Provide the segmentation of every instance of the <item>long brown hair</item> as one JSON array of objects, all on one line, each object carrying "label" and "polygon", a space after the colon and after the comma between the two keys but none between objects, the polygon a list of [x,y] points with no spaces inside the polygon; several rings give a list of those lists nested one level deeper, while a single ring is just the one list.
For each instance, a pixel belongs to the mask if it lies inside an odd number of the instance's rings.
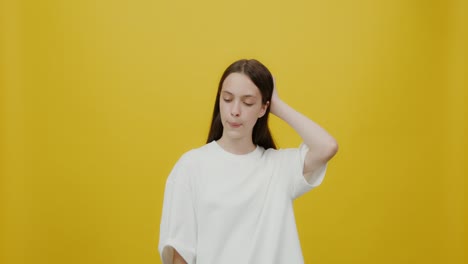
[{"label": "long brown hair", "polygon": [[[220,80],[213,112],[212,120],[208,136],[207,143],[220,139],[223,133],[223,126],[221,120],[219,103],[221,90],[222,90],[223,83],[229,74],[234,73],[241,73],[246,75],[256,86],[259,90],[262,96],[262,104],[266,104],[267,102],[271,102],[271,96],[272,98],[274,84],[272,75],[268,69],[260,62],[254,59],[246,60],[248,59],[241,59],[231,64],[224,72]],[[268,119],[270,108],[268,105],[266,112],[262,117],[258,119],[253,129],[252,136],[252,140],[255,145],[259,145],[266,149],[270,148],[277,149],[268,126]]]}]

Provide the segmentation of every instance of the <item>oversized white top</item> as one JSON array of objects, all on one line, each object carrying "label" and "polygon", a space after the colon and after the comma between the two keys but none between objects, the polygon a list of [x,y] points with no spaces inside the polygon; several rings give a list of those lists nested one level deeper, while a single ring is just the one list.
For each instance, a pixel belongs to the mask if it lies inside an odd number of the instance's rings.
[{"label": "oversized white top", "polygon": [[229,264],[295,264],[304,263],[297,231],[293,209],[293,200],[321,183],[326,171],[326,165],[317,171],[308,183],[303,176],[304,157],[308,149],[303,143],[299,148],[275,150],[257,147],[254,151],[244,155],[236,155],[225,151],[214,141],[196,149],[192,150],[184,154],[175,165],[167,180],[166,185],[160,229],[159,251],[164,264],[172,264],[173,248],[190,264],[212,264],[216,263]]}]

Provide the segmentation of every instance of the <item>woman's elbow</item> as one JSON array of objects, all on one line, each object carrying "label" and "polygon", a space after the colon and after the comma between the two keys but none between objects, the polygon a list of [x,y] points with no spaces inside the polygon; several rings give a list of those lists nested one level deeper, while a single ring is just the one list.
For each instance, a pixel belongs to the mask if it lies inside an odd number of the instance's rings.
[{"label": "woman's elbow", "polygon": [[324,159],[328,161],[329,160],[335,156],[339,149],[338,144],[336,140],[332,138],[332,139],[329,140],[324,147]]}]

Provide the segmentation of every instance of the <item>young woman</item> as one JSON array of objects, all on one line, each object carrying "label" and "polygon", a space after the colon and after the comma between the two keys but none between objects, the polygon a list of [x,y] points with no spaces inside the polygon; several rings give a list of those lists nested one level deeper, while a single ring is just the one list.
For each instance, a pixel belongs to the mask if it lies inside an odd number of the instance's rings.
[{"label": "young woman", "polygon": [[[266,264],[279,263],[291,264],[304,263],[297,232],[293,209],[293,200],[321,183],[325,174],[327,163],[335,154],[338,148],[335,139],[318,125],[286,104],[278,96],[272,75],[266,67],[256,60],[239,60],[230,65],[225,71],[220,80],[207,144],[184,154],[175,165],[167,180],[166,185],[160,231],[159,251],[164,264],[172,263],[225,264],[236,263]],[[304,140],[299,148],[283,149],[277,150],[268,127],[268,119],[269,111],[289,124]]]}]

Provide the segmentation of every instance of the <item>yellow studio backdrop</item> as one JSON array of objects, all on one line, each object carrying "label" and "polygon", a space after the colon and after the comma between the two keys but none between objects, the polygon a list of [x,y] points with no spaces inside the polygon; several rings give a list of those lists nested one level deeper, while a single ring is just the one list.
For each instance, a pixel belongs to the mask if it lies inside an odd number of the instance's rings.
[{"label": "yellow studio backdrop", "polygon": [[[466,263],[465,204],[466,93],[466,1],[371,1],[367,0],[345,1],[179,1],[157,0],[113,1],[72,1],[60,0],[26,1],[2,0],[0,6],[0,263],[160,263],[157,246],[165,180],[177,159],[186,151],[205,143],[218,81],[225,68],[239,58],[257,58],[269,67],[276,77],[280,96],[289,104],[326,128],[339,141],[340,151],[331,162],[323,185],[297,200],[295,204],[297,222],[306,263]],[[296,147],[300,142],[298,135],[278,118],[272,118],[271,127],[280,147]]]}]

